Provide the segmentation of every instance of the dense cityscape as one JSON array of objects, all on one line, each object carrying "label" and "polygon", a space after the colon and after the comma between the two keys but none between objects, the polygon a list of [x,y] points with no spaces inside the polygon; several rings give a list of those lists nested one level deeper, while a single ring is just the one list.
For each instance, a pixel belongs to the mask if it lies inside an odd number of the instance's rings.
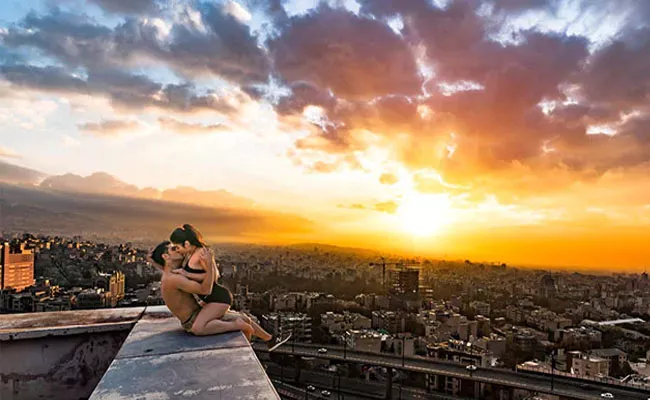
[{"label": "dense cityscape", "polygon": [[[292,333],[293,342],[341,346],[349,350],[409,357],[418,356],[476,366],[559,374],[649,388],[650,366],[646,365],[650,348],[650,281],[647,273],[599,275],[524,269],[502,264],[475,263],[469,260],[452,261],[390,257],[374,252],[318,245],[274,246],[226,244],[214,247],[223,282],[234,294],[234,309],[250,313],[273,335]],[[129,243],[111,245],[73,238],[24,235],[3,240],[0,266],[1,304],[3,313],[24,313],[139,306],[163,304],[160,294],[160,273],[145,260],[149,249],[137,248]],[[462,395],[461,386],[452,378],[441,384],[428,379],[423,382],[407,374],[400,377],[403,385],[438,390],[451,395]],[[350,377],[364,375],[371,380],[386,380],[386,371],[371,369],[360,370],[346,367],[343,372]],[[331,370],[337,366],[315,361],[305,368]]]},{"label": "dense cityscape", "polygon": [[650,0],[0,0],[0,400],[650,400]]}]

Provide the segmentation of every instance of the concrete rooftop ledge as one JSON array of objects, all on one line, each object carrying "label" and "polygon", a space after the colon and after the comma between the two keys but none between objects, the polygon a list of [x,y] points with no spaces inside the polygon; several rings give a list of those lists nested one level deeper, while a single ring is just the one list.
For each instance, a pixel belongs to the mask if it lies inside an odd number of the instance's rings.
[{"label": "concrete rooftop ledge", "polygon": [[90,397],[91,400],[145,399],[154,400],[189,398],[194,400],[209,399],[237,399],[275,400],[280,399],[253,350],[240,331],[212,336],[198,337],[188,334],[181,329],[179,321],[163,306],[148,307],[132,330],[115,358]]},{"label": "concrete rooftop ledge", "polygon": [[85,399],[100,400],[117,400],[122,399],[157,400],[190,398],[194,400],[209,399],[232,399],[279,400],[279,396],[251,347],[240,331],[212,336],[197,337],[183,331],[179,322],[165,306],[143,307],[0,315],[0,400],[30,400],[36,398],[47,398],[53,400]]},{"label": "concrete rooftop ledge", "polygon": [[89,333],[111,332],[124,330],[130,331],[145,311],[145,307],[86,310],[15,314],[0,314],[0,342],[5,341],[35,339],[43,337],[62,336]]}]

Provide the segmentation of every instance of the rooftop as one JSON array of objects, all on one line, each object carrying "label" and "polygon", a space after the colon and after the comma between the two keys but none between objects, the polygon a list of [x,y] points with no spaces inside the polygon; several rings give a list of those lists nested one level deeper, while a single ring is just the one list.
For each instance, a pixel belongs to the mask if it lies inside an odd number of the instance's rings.
[{"label": "rooftop", "polygon": [[87,398],[93,400],[116,399],[168,399],[190,396],[195,400],[221,398],[280,399],[251,347],[240,331],[220,335],[200,337],[186,334],[165,306],[147,307],[7,315],[0,315],[0,343],[3,353],[3,361],[0,370],[0,398],[9,400],[35,398],[45,395],[52,399]]}]

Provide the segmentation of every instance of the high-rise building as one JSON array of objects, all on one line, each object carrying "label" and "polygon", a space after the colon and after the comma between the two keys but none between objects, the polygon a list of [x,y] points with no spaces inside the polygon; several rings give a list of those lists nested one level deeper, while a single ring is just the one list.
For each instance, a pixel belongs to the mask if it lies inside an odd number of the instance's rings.
[{"label": "high-rise building", "polygon": [[542,276],[541,283],[540,294],[545,298],[549,299],[555,297],[557,293],[557,286],[554,278],[549,274]]},{"label": "high-rise building", "polygon": [[121,271],[117,271],[110,275],[109,285],[109,289],[111,301],[111,306],[115,307],[120,300],[124,299],[125,295],[125,276]]},{"label": "high-rise building", "polygon": [[417,299],[419,294],[419,289],[420,285],[419,278],[419,269],[410,267],[400,267],[389,271],[388,272],[388,288],[389,294],[405,299]]},{"label": "high-rise building", "polygon": [[19,292],[34,284],[34,255],[33,250],[27,250],[22,243],[5,243],[0,245],[0,290],[5,290],[12,289]]}]

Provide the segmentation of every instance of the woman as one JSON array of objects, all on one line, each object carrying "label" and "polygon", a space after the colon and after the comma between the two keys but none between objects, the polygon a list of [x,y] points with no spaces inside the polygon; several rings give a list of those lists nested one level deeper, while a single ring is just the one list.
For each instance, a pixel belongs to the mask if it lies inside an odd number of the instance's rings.
[{"label": "woman", "polygon": [[170,241],[178,247],[178,251],[185,256],[184,267],[173,271],[198,282],[202,282],[206,277],[207,268],[213,268],[214,280],[211,293],[207,295],[198,295],[199,299],[205,302],[192,327],[192,332],[197,335],[210,335],[229,331],[228,326],[224,324],[225,320],[234,320],[245,325],[242,330],[250,341],[251,333],[264,341],[270,341],[272,336],[246,315],[229,311],[233,301],[232,293],[224,286],[217,283],[219,274],[213,257],[211,266],[201,262],[201,250],[209,248],[201,235],[191,224],[186,224],[181,227],[175,229],[170,236]]}]

